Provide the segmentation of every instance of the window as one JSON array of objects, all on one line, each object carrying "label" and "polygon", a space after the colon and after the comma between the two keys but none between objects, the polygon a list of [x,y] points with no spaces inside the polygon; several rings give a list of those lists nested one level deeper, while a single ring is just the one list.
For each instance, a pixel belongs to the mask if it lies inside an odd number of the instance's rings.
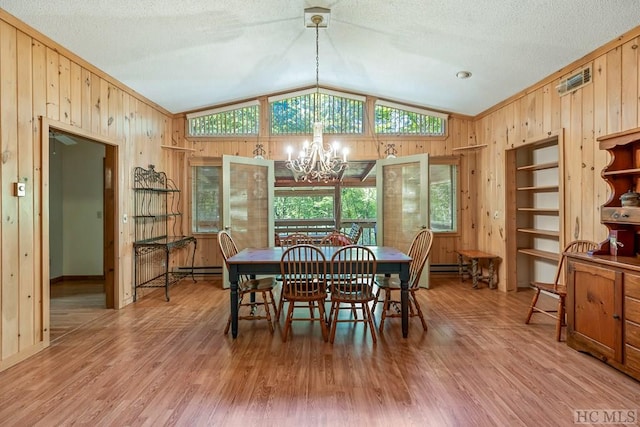
[{"label": "window", "polygon": [[222,166],[202,165],[204,166],[192,166],[192,229],[193,233],[215,233],[220,230],[221,212],[221,188]]},{"label": "window", "polygon": [[376,187],[346,187],[341,189],[341,220],[343,223],[350,222],[354,220],[366,220],[376,222],[377,210]]},{"label": "window", "polygon": [[430,228],[435,232],[457,232],[457,193],[458,167],[457,162],[435,163],[432,157],[429,169],[429,202]]},{"label": "window", "polygon": [[[315,117],[315,105],[317,93],[313,91],[306,91],[294,96],[288,94],[286,98],[280,97],[274,97],[269,99],[271,111],[271,135],[311,134]],[[335,92],[324,90],[319,93],[319,118],[323,124],[323,132],[329,134],[363,134],[364,97],[348,96]]]},{"label": "window", "polygon": [[434,136],[441,136],[445,135],[446,115],[443,114],[382,101],[377,101],[375,107],[375,132],[379,134],[411,135]]},{"label": "window", "polygon": [[188,126],[188,131],[190,136],[232,136],[257,135],[259,127],[259,106],[257,101],[191,114],[187,116]]},{"label": "window", "polygon": [[325,187],[323,188],[305,188],[283,189],[276,189],[274,200],[274,216],[275,220],[285,220],[298,219],[302,220],[317,219],[333,219],[334,207],[334,193],[333,188]]}]

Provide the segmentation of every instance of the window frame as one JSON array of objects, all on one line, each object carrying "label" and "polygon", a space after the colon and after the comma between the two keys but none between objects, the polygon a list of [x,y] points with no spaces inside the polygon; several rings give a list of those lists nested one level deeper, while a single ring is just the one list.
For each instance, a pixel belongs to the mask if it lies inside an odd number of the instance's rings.
[{"label": "window frame", "polygon": [[219,211],[220,225],[222,224],[222,211],[224,202],[222,199],[222,158],[190,158],[188,166],[188,181],[190,186],[188,207],[189,211],[188,220],[188,230],[195,236],[200,236],[204,237],[211,236],[216,236],[220,230],[220,226],[217,231],[194,231],[194,223],[195,219],[194,214],[194,193],[196,190],[194,181],[195,177],[193,171],[193,167],[217,167],[220,169],[219,192],[219,202],[218,207]]},{"label": "window frame", "polygon": [[[460,168],[461,161],[459,156],[430,156],[429,161],[430,163],[429,168],[433,165],[444,165],[455,166],[455,186],[452,191],[454,195],[455,209],[455,223],[456,229],[453,231],[444,231],[432,230],[435,235],[456,237],[461,235],[461,212],[460,177],[461,173]],[[431,227],[431,215],[429,215],[430,219],[429,227]],[[429,203],[431,203],[431,197],[429,197]],[[430,205],[428,209],[432,209]]]}]

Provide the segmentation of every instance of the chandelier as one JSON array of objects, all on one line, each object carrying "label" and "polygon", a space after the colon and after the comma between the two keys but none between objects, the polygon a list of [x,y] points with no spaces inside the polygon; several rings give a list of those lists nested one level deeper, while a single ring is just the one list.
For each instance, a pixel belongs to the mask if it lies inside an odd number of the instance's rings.
[{"label": "chandelier", "polygon": [[318,182],[328,182],[340,179],[344,170],[348,167],[347,158],[348,151],[346,147],[340,152],[339,144],[323,145],[323,125],[319,119],[320,102],[319,83],[319,25],[326,27],[323,14],[328,16],[329,10],[320,8],[305,9],[305,13],[312,13],[310,20],[315,27],[316,35],[316,80],[314,108],[313,138],[311,143],[305,141],[298,157],[292,158],[294,148],[288,147],[287,152],[288,156],[285,166],[292,171],[295,181]]}]

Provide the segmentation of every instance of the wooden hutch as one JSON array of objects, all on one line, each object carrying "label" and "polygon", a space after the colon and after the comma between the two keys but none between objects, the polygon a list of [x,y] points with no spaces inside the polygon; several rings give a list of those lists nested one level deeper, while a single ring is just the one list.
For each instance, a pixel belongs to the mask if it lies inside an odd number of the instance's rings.
[{"label": "wooden hutch", "polygon": [[640,192],[640,127],[598,138],[600,149],[609,151],[612,159],[601,174],[612,190],[610,198],[601,208],[601,221],[609,230],[609,238],[601,243],[599,249],[590,254],[567,254],[566,278],[567,290],[567,344],[573,348],[590,354],[635,378],[640,380],[640,257],[640,206],[632,206],[636,202],[628,203],[634,192]]}]

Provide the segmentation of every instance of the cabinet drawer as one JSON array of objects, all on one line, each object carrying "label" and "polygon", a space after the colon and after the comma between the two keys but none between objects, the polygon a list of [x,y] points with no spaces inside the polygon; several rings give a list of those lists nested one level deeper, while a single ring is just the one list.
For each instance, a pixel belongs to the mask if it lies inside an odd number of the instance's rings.
[{"label": "cabinet drawer", "polygon": [[625,365],[628,367],[640,372],[640,349],[629,345],[625,345]]},{"label": "cabinet drawer", "polygon": [[629,297],[634,297],[632,298],[640,299],[640,276],[633,275],[629,274],[625,274],[624,279],[625,295]]},{"label": "cabinet drawer", "polygon": [[626,297],[624,302],[624,306],[625,320],[634,322],[640,324],[640,301],[633,298]]},{"label": "cabinet drawer", "polygon": [[640,223],[640,207],[601,207],[601,218],[602,222],[612,223]]},{"label": "cabinet drawer", "polygon": [[625,342],[638,348],[640,348],[640,324],[638,324],[627,321],[625,324]]}]

